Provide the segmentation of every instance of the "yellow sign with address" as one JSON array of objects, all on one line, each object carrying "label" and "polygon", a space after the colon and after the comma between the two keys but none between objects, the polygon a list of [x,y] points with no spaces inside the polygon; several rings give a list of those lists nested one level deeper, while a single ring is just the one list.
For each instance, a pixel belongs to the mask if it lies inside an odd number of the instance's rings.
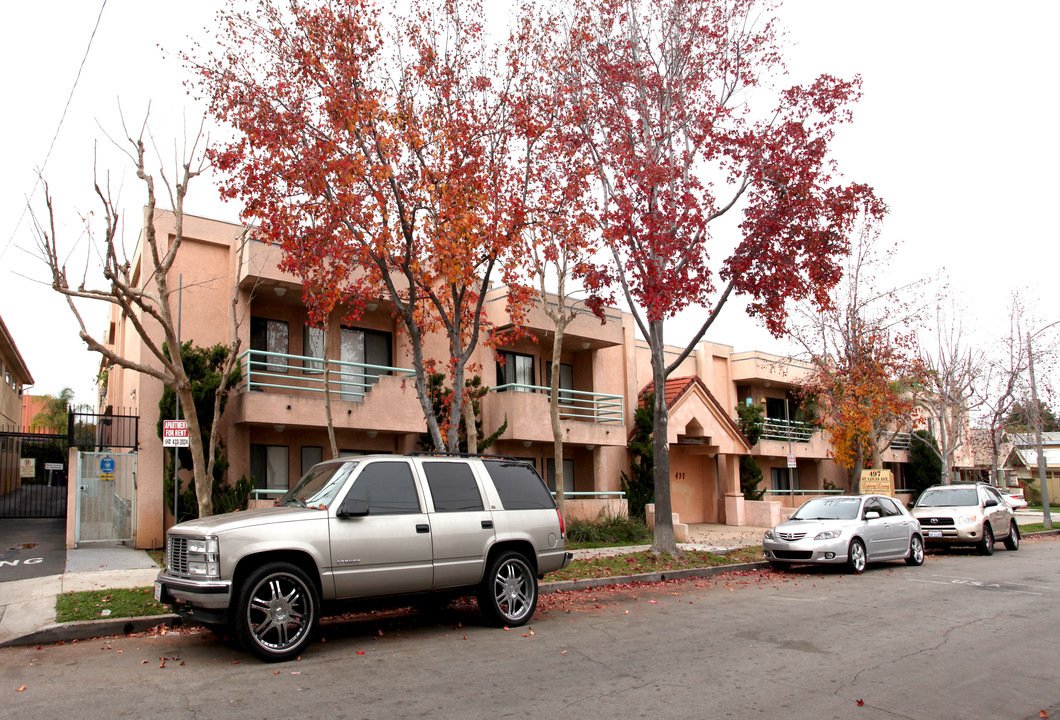
[{"label": "yellow sign with address", "polygon": [[895,495],[894,489],[893,474],[890,470],[874,469],[862,470],[860,482],[860,494],[876,494],[894,497]]}]

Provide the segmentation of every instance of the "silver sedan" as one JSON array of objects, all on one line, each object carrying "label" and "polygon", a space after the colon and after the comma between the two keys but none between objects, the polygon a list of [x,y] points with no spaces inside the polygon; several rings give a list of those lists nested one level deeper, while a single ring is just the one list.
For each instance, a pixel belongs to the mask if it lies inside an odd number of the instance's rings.
[{"label": "silver sedan", "polygon": [[879,495],[833,496],[816,498],[805,502],[788,520],[765,532],[763,545],[766,558],[774,568],[785,569],[796,563],[847,564],[853,573],[862,573],[869,562],[903,559],[910,565],[922,565],[924,561],[924,545],[919,524],[901,504],[892,498]]}]

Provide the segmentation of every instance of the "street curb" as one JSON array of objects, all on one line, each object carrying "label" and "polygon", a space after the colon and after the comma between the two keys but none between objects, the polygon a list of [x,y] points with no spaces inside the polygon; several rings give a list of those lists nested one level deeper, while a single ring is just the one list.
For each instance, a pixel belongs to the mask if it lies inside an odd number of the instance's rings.
[{"label": "street curb", "polygon": [[[163,624],[168,628],[182,624],[182,618],[174,613],[151,616],[124,618],[109,618],[100,620],[53,624],[27,635],[0,643],[0,647],[12,647],[89,640],[95,638],[127,635],[145,630]],[[601,578],[543,583],[539,585],[539,593],[567,592],[606,587],[635,582],[657,582],[680,579],[709,577],[731,571],[760,569],[770,567],[766,561],[719,566],[707,568],[697,568]]]},{"label": "street curb", "polygon": [[111,618],[89,621],[53,624],[26,635],[0,643],[0,647],[9,647],[89,640],[95,638],[127,635],[144,631],[159,625],[170,627],[181,624],[181,617],[175,614],[162,614],[149,616],[120,618]]},{"label": "street curb", "polygon": [[695,568],[630,575],[544,583],[539,585],[539,593],[575,591],[605,587],[636,582],[658,582],[694,578],[704,578],[733,571],[763,569],[770,567],[769,562],[762,561],[750,563],[743,563],[702,568]]},{"label": "street curb", "polygon": [[1055,529],[1049,530],[1038,531],[1030,533],[1024,534],[1021,531],[1020,537],[1023,538],[1044,537],[1048,537],[1060,535],[1060,529]]}]

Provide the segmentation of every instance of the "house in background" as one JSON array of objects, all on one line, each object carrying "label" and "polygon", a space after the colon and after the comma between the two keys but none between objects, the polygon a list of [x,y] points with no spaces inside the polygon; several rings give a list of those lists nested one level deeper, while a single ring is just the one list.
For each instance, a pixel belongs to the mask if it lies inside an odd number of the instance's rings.
[{"label": "house in background", "polygon": [[[280,249],[255,240],[247,241],[241,263],[236,245],[242,226],[185,215],[184,241],[169,278],[171,289],[182,283],[181,338],[203,348],[240,339],[241,380],[230,398],[220,426],[230,481],[252,477],[257,499],[279,496],[316,462],[330,458],[324,403],[324,332],[328,333],[333,421],[340,455],[417,451],[426,426],[416,393],[409,343],[385,299],[368,302],[363,316],[352,322],[337,311],[325,329],[309,326],[300,279],[279,269]],[[808,367],[760,353],[736,353],[728,346],[703,341],[673,374],[667,386],[673,508],[682,523],[763,524],[809,497],[847,489],[847,472],[829,460],[827,438],[796,415],[790,392]],[[615,508],[630,461],[627,444],[637,404],[652,380],[647,344],[635,337],[633,317],[616,309],[606,309],[603,319],[583,312],[567,328],[561,358],[559,394],[568,516],[594,515],[605,507]],[[548,411],[554,330],[541,308],[530,309],[523,339],[493,350],[482,345],[470,362],[490,389],[481,402],[484,435],[505,428],[488,453],[525,458],[554,488],[553,437]],[[135,540],[137,547],[160,547],[171,519],[163,501],[163,448],[156,429],[163,384],[151,377],[104,363],[101,414],[135,403],[139,405]],[[119,355],[153,363],[131,321],[113,310],[105,340]],[[737,402],[762,403],[767,415],[767,433],[751,448],[734,421]],[[765,500],[746,502],[740,487],[740,456],[754,456],[764,472]],[[485,314],[496,328],[510,327],[504,286],[488,290]],[[151,218],[159,238],[174,237],[174,214],[158,209]],[[144,283],[152,272],[141,243],[133,258],[133,282]],[[441,334],[425,338],[425,356],[441,360],[449,353]],[[907,451],[895,446],[885,457],[900,478]],[[151,327],[154,342],[161,342],[160,328]]]},{"label": "house in background", "polygon": [[0,318],[0,381],[0,427],[9,429],[22,424],[23,412],[22,413],[24,387],[34,384],[33,378],[15,342],[1,316]]},{"label": "house in background", "polygon": [[21,442],[13,433],[22,426],[23,410],[23,395],[25,387],[33,384],[34,380],[15,342],[1,316],[0,318],[0,400],[0,431],[11,432],[10,436],[0,435],[0,495],[6,495],[19,487],[21,483],[19,463],[21,455]]},{"label": "house in background", "polygon": [[[1041,502],[1038,462],[1037,437],[1035,433],[1008,433],[1006,438],[1012,445],[1004,465],[1006,477],[1015,478],[1024,487],[1026,499]],[[1043,432],[1042,437],[1042,446],[1046,469],[1046,479],[1050,504],[1060,503],[1060,432]]]}]

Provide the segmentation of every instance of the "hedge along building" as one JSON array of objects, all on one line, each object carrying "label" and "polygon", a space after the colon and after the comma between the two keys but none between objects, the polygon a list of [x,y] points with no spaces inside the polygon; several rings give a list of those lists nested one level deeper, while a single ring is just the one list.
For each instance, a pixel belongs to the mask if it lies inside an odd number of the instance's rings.
[{"label": "hedge along building", "polygon": [[[169,276],[170,287],[181,285],[181,339],[202,347],[231,343],[234,312],[241,376],[219,425],[231,483],[243,476],[253,479],[255,496],[264,500],[284,492],[310,466],[331,456],[324,405],[323,329],[308,326],[301,279],[279,269],[280,249],[251,238],[239,254],[241,226],[185,215],[183,244]],[[672,488],[675,512],[683,523],[761,524],[809,496],[825,491],[829,482],[844,488],[846,472],[831,462],[822,433],[780,412],[803,367],[760,353],[733,353],[732,347],[702,342],[674,373],[669,384]],[[568,517],[594,515],[607,507],[620,510],[621,473],[628,473],[630,458],[626,446],[639,396],[650,383],[650,360],[646,346],[636,339],[631,316],[609,308],[601,319],[584,312],[567,328],[561,359],[560,401]],[[404,453],[416,450],[426,424],[416,395],[409,343],[386,300],[377,299],[353,322],[338,309],[327,326],[334,430],[340,454]],[[548,412],[553,330],[543,311],[536,307],[525,320],[526,339],[497,349],[502,363],[483,345],[471,362],[490,390],[481,400],[484,435],[504,427],[488,453],[524,458],[550,482],[554,474],[552,433]],[[137,547],[160,547],[171,519],[163,500],[163,449],[156,430],[163,385],[154,378],[104,363],[103,409],[138,403],[140,413],[136,537]],[[117,354],[147,362],[152,361],[129,319],[112,310],[106,341]],[[762,403],[767,413],[767,433],[750,449],[734,422],[736,402]],[[752,454],[763,468],[765,501],[748,503],[739,489],[739,457]],[[512,322],[505,309],[505,287],[490,289],[485,307],[489,322],[501,329]],[[174,214],[159,209],[151,219],[160,238],[174,238]],[[449,353],[443,336],[426,337],[425,356],[441,360]],[[132,257],[136,283],[151,276],[140,246]],[[892,451],[885,459],[897,464],[906,461],[904,451]],[[796,456],[796,473],[787,473],[787,456]],[[148,325],[154,341],[161,342],[160,327]]]}]

